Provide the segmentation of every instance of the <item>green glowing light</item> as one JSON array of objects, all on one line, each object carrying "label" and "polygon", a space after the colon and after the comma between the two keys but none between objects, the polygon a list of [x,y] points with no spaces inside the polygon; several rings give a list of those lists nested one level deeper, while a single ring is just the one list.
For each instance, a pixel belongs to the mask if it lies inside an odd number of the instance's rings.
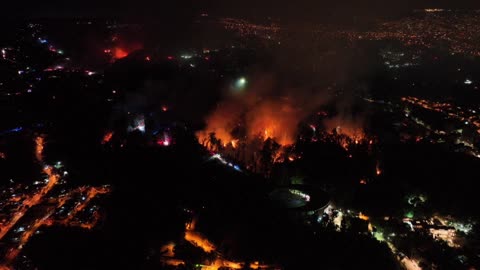
[{"label": "green glowing light", "polygon": [[246,78],[244,77],[242,77],[238,79],[237,80],[235,83],[235,87],[237,90],[241,90],[245,88],[248,82]]}]

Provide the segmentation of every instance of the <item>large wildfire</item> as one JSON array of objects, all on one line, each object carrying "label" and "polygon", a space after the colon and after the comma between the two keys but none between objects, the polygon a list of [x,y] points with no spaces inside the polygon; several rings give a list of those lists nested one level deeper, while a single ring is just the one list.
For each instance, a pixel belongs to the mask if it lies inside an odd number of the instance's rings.
[{"label": "large wildfire", "polygon": [[[290,145],[294,143],[297,130],[298,119],[300,118],[301,110],[294,107],[290,100],[286,99],[270,100],[260,98],[257,100],[252,100],[253,104],[237,104],[237,100],[233,99],[220,104],[215,112],[207,118],[207,127],[203,130],[197,133],[197,135],[201,143],[205,144],[209,141],[213,132],[218,140],[219,144],[225,147],[230,143],[235,149],[239,141],[250,141],[261,138],[262,140],[273,139],[282,146]],[[211,148],[216,146],[210,145]]]},{"label": "large wildfire", "polygon": [[200,142],[205,142],[211,132],[215,132],[215,137],[221,141],[224,145],[232,142],[232,140],[242,140],[251,141],[260,138],[264,140],[273,139],[279,144],[284,146],[294,144],[299,123],[316,105],[326,102],[326,96],[321,91],[308,93],[307,95],[301,93],[295,89],[283,89],[274,83],[272,76],[265,76],[260,79],[254,80],[248,88],[241,91],[229,89],[224,99],[206,120],[207,126],[204,130],[197,133]]},{"label": "large wildfire", "polygon": [[[215,152],[220,152],[242,163],[250,169],[257,171],[263,170],[261,163],[272,163],[295,160],[298,156],[291,151],[300,136],[298,127],[321,106],[328,104],[332,99],[323,91],[300,91],[296,89],[277,90],[272,78],[256,80],[244,91],[229,90],[224,99],[206,119],[206,128],[196,133],[200,143],[208,149]],[[316,123],[309,126],[313,129],[312,141],[320,140],[326,136],[339,138],[335,141],[347,150],[350,144],[362,144],[370,141],[365,134],[362,121],[344,115],[342,110],[334,118],[325,113],[316,115]],[[323,130],[316,128],[321,126]],[[266,158],[266,154],[272,156]]]},{"label": "large wildfire", "polygon": [[[198,141],[212,151],[230,150],[230,155],[247,165],[258,162],[262,154],[261,149],[276,152],[271,161],[276,162],[279,158],[279,153],[295,143],[298,129],[299,122],[318,104],[324,102],[325,97],[321,92],[313,93],[309,96],[301,95],[293,90],[285,90],[277,91],[278,86],[274,84],[270,75],[254,81],[247,89],[229,89],[224,99],[206,119],[206,129],[197,132]],[[253,169],[258,168],[258,164]]]}]

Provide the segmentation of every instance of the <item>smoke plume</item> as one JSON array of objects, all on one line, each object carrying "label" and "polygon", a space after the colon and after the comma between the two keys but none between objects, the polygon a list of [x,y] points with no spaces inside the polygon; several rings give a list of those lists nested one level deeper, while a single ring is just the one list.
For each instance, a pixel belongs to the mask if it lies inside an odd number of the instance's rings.
[{"label": "smoke plume", "polygon": [[266,75],[262,74],[253,78],[246,89],[239,91],[230,87],[226,89],[223,100],[219,103],[217,107],[206,119],[206,128],[196,133],[200,142],[205,144],[209,139],[211,132],[215,133],[215,137],[219,139],[224,146],[230,143],[235,146],[235,140],[251,141],[258,138],[266,139],[271,138],[281,145],[292,145],[295,141],[300,121],[313,111],[317,107],[328,102],[329,96],[322,89],[296,89],[280,85],[272,74]]}]

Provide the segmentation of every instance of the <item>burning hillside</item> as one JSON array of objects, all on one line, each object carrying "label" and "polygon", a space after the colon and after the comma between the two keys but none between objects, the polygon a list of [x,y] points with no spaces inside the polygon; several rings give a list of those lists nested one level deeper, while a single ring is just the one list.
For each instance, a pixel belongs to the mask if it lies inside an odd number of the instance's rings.
[{"label": "burning hillside", "polygon": [[216,152],[220,152],[230,158],[241,163],[252,171],[267,171],[271,164],[285,160],[288,155],[286,149],[290,149],[296,141],[299,123],[316,106],[325,102],[325,95],[320,91],[302,94],[302,91],[298,91],[277,85],[271,76],[263,76],[258,79],[254,79],[251,84],[244,78],[238,79],[227,91],[224,98],[213,112],[206,118],[206,128],[196,133],[200,143],[210,150]]},{"label": "burning hillside", "polygon": [[260,98],[251,104],[236,104],[236,100],[231,100],[221,104],[214,113],[207,118],[207,127],[196,134],[203,145],[211,138],[213,132],[218,141],[218,144],[225,147],[229,144],[236,149],[239,141],[251,142],[260,138],[264,140],[273,139],[282,146],[294,144],[297,130],[297,125],[302,113],[300,109],[292,104],[290,100],[286,99],[271,100]]},{"label": "burning hillside", "polygon": [[132,40],[126,37],[127,36],[122,36],[114,35],[111,39],[111,48],[104,49],[104,53],[108,55],[111,59],[111,61],[113,61],[127,57],[130,53],[143,49],[143,43],[137,40]]},{"label": "burning hillside", "polygon": [[[199,142],[209,150],[221,153],[236,161],[243,163],[249,169],[255,171],[268,171],[268,167],[273,163],[296,160],[300,155],[294,149],[298,138],[312,137],[312,143],[319,139],[329,137],[335,138],[335,142],[347,149],[349,144],[362,144],[369,141],[363,130],[363,121],[352,119],[341,114],[331,118],[327,113],[315,116],[315,124],[310,125],[314,133],[304,134],[299,128],[307,118],[311,118],[312,112],[321,106],[328,104],[331,99],[324,91],[300,91],[296,89],[286,89],[274,84],[272,78],[264,78],[253,82],[251,86],[240,91],[236,88],[228,89],[224,99],[206,119],[206,128],[196,133]],[[316,126],[324,128],[319,131]]]}]

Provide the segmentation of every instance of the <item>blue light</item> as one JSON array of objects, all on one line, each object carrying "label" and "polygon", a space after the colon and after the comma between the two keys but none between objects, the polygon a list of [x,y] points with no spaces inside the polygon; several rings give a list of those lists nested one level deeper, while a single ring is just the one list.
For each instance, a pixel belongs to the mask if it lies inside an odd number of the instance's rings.
[{"label": "blue light", "polygon": [[19,132],[23,130],[23,127],[17,127],[15,128],[1,132],[0,135],[4,135],[10,133]]}]

